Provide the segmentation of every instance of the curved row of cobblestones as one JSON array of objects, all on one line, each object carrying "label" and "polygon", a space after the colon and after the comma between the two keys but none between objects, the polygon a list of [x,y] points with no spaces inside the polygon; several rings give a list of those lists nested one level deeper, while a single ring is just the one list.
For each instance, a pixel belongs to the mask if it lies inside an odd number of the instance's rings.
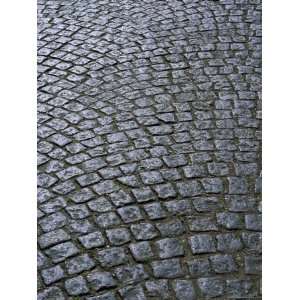
[{"label": "curved row of cobblestones", "polygon": [[261,299],[260,284],[261,260],[260,150],[261,146],[261,5],[260,0],[177,0],[172,1],[136,0],[38,0],[38,296],[38,300],[55,299],[117,300],[170,299]]}]

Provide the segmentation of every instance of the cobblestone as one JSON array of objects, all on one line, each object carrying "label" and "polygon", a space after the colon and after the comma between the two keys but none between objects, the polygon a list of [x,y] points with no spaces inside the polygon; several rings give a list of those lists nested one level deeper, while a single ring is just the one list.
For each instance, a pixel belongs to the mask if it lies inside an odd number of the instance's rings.
[{"label": "cobblestone", "polygon": [[157,297],[161,299],[168,299],[170,298],[170,294],[167,282],[167,280],[163,279],[159,280],[147,281],[145,285],[147,290],[149,294],[149,296]]},{"label": "cobblestone", "polygon": [[153,272],[154,276],[158,278],[174,278],[179,277],[183,275],[183,272],[179,259],[169,259],[165,260],[159,261],[154,261],[152,264]]},{"label": "cobblestone", "polygon": [[86,280],[81,276],[77,276],[79,277],[74,277],[65,281],[65,287],[69,295],[76,296],[84,294],[86,294],[89,290],[87,286]]},{"label": "cobblestone", "polygon": [[57,266],[42,270],[41,275],[46,285],[48,285],[55,282],[60,280],[61,279],[65,276],[64,271],[60,265],[57,265]]},{"label": "cobblestone", "polygon": [[97,254],[97,258],[100,263],[103,267],[107,267],[116,266],[122,264],[127,261],[127,256],[123,248],[117,247],[113,247],[115,248],[111,248],[99,251]]},{"label": "cobblestone", "polygon": [[115,280],[109,272],[102,272],[95,270],[97,271],[93,271],[87,275],[87,280],[93,289],[97,291],[101,289],[110,288],[115,287],[117,284]]},{"label": "cobblestone", "polygon": [[191,236],[189,240],[192,253],[195,254],[205,253],[216,252],[215,242],[213,237],[207,234],[201,234],[197,235]]},{"label": "cobblestone", "polygon": [[38,242],[41,248],[45,248],[59,243],[62,242],[66,241],[70,239],[70,235],[66,233],[67,232],[62,229],[58,229],[44,234],[39,236]]},{"label": "cobblestone", "polygon": [[80,273],[83,271],[89,270],[95,266],[95,262],[86,254],[84,254],[68,260],[65,263],[68,274],[72,275],[75,274]]},{"label": "cobblestone", "polygon": [[38,0],[38,195],[38,300],[67,299],[107,300],[168,299],[261,299],[259,284],[261,276],[261,13],[261,1],[243,0],[198,1],[194,0],[163,1],[145,0],[110,1]]},{"label": "cobblestone", "polygon": [[83,236],[79,237],[79,240],[85,248],[89,249],[103,246],[105,245],[105,241],[103,235],[102,236],[101,232],[94,232]]},{"label": "cobblestone", "polygon": [[203,276],[208,275],[211,273],[211,269],[209,260],[206,258],[205,260],[204,258],[202,259],[192,260],[187,262],[188,268],[191,275],[191,276],[195,277],[199,277]]},{"label": "cobblestone", "polygon": [[208,278],[201,278],[197,281],[202,294],[204,297],[211,298],[221,296],[224,294],[225,288],[225,284],[222,279],[214,278],[210,278],[212,277]]},{"label": "cobblestone", "polygon": [[220,254],[212,256],[211,255],[210,259],[212,266],[213,270],[218,274],[219,273],[228,273],[232,272],[237,271],[237,266],[232,256],[230,255],[223,255]]},{"label": "cobblestone", "polygon": [[181,243],[178,239],[174,238],[165,238],[167,239],[160,240],[155,243],[155,245],[159,254],[159,257],[163,259],[165,258],[169,258],[178,256],[182,256],[184,253],[183,247]]},{"label": "cobblestone", "polygon": [[77,247],[71,242],[66,242],[52,247],[47,250],[46,249],[46,254],[51,258],[54,263],[63,261],[67,258],[76,254],[80,252],[79,251]]},{"label": "cobblestone", "polygon": [[63,294],[61,289],[57,287],[54,286],[43,290],[43,291],[38,293],[37,298],[39,300],[47,300],[52,298],[53,299],[61,300],[65,300],[66,298]]}]

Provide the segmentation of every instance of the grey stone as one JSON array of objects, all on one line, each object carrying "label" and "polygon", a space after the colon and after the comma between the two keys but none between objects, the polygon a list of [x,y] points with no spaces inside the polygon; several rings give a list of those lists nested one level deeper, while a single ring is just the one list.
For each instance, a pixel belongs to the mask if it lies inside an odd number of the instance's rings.
[{"label": "grey stone", "polygon": [[48,285],[58,281],[65,277],[64,271],[59,264],[55,266],[47,269],[45,269],[41,271],[41,275],[45,284]]},{"label": "grey stone", "polygon": [[168,125],[161,125],[159,126],[153,126],[148,128],[148,129],[152,135],[163,135],[172,133],[172,127]]},{"label": "grey stone", "polygon": [[50,141],[59,146],[62,147],[70,143],[71,141],[72,140],[63,135],[59,134],[56,134],[52,135],[49,139]]},{"label": "grey stone", "polygon": [[74,277],[65,281],[65,287],[69,295],[74,296],[82,295],[88,293],[89,289],[88,289],[86,281],[83,276],[76,276],[78,277]]},{"label": "grey stone", "polygon": [[143,207],[145,211],[149,218],[150,219],[152,220],[165,218],[167,216],[166,211],[162,206],[160,203],[154,202],[153,203],[145,204]]},{"label": "grey stone", "polygon": [[122,219],[125,223],[129,223],[141,220],[143,219],[143,217],[140,210],[138,206],[124,206],[126,207],[122,207],[117,210],[120,215]]},{"label": "grey stone", "polygon": [[186,219],[188,226],[191,231],[216,231],[217,229],[216,222],[213,217],[209,216],[205,217],[199,216],[191,217],[193,216],[189,217],[186,217]]},{"label": "grey stone", "polygon": [[123,133],[121,132],[116,133],[110,134],[106,136],[108,142],[111,143],[126,141],[128,140],[127,136]]},{"label": "grey stone", "polygon": [[120,296],[121,294],[122,299],[127,300],[146,300],[146,296],[145,295],[142,287],[140,286],[135,286],[129,285],[119,290]]},{"label": "grey stone", "polygon": [[224,176],[229,175],[229,169],[227,164],[225,163],[210,163],[206,166],[208,166],[208,171],[210,175],[219,176]]},{"label": "grey stone", "polygon": [[97,259],[102,267],[109,267],[116,266],[122,264],[124,264],[127,260],[127,256],[123,248],[119,247],[114,247],[107,249],[98,251],[97,254]]},{"label": "grey stone", "polygon": [[100,181],[100,178],[98,174],[94,173],[90,173],[90,174],[83,175],[77,178],[76,179],[81,187],[85,187],[96,183]]},{"label": "grey stone", "polygon": [[240,164],[235,164],[235,169],[237,177],[238,176],[243,176],[256,175],[258,168],[256,163],[238,163]]},{"label": "grey stone", "polygon": [[261,242],[262,236],[260,232],[243,232],[242,235],[242,239],[245,246],[248,250],[256,252],[261,253],[261,246],[262,248]]},{"label": "grey stone", "polygon": [[137,177],[138,176],[132,175],[127,176],[119,177],[117,180],[122,184],[127,186],[137,188],[135,187],[140,187],[141,184],[140,183]]},{"label": "grey stone", "polygon": [[116,167],[110,168],[109,167],[101,169],[97,172],[99,172],[101,176],[105,179],[111,179],[116,178],[122,175],[121,171]]},{"label": "grey stone", "polygon": [[56,160],[51,160],[47,163],[46,170],[45,168],[46,173],[51,173],[59,171],[65,166],[64,162],[63,162]]},{"label": "grey stone", "polygon": [[195,235],[190,237],[189,240],[190,246],[193,254],[197,254],[206,253],[216,252],[216,250],[215,241],[213,237],[208,234],[198,234],[200,235]]},{"label": "grey stone", "polygon": [[107,156],[106,159],[107,163],[111,166],[117,166],[121,164],[126,162],[126,161],[123,156],[122,154],[112,154],[114,155]]},{"label": "grey stone", "polygon": [[209,153],[201,152],[199,153],[194,153],[190,155],[192,163],[195,164],[205,163],[206,162],[211,161],[212,158],[211,157]]},{"label": "grey stone", "polygon": [[89,160],[82,163],[81,165],[82,169],[86,172],[92,172],[97,171],[106,166],[107,164],[103,159],[99,158],[96,158]]},{"label": "grey stone", "polygon": [[176,215],[186,215],[191,213],[192,211],[192,207],[190,201],[186,199],[182,199],[184,200],[174,200],[166,202],[165,205],[167,209],[171,214]]},{"label": "grey stone", "polygon": [[128,160],[133,162],[143,160],[147,158],[148,158],[149,155],[144,151],[146,150],[140,149],[136,150],[134,150],[126,153],[126,157]]},{"label": "grey stone", "polygon": [[258,295],[258,290],[250,279],[229,279],[227,280],[226,281],[226,292],[229,298],[236,298],[238,299],[241,298],[250,298],[257,297]]},{"label": "grey stone", "polygon": [[175,197],[177,193],[176,192],[173,187],[170,183],[165,183],[167,184],[162,184],[154,186],[154,189],[158,195],[158,197],[162,199],[166,199],[171,197]]},{"label": "grey stone", "polygon": [[106,292],[100,295],[89,297],[86,298],[86,300],[116,300],[117,298],[115,297],[115,293],[113,292]]},{"label": "grey stone", "polygon": [[53,187],[53,191],[59,194],[60,195],[66,195],[75,190],[76,188],[75,184],[70,180],[68,181],[66,181],[60,184],[55,185],[55,187]]},{"label": "grey stone", "polygon": [[221,200],[220,202],[217,197],[209,196],[211,197],[199,197],[193,198],[192,202],[194,207],[195,207],[196,211],[201,212],[208,212],[218,210],[223,207],[222,206]]},{"label": "grey stone", "polygon": [[45,252],[52,260],[55,263],[63,261],[67,258],[74,255],[79,253],[79,249],[71,242],[65,242],[52,247],[45,251]]},{"label": "grey stone", "polygon": [[77,204],[75,205],[71,205],[66,207],[66,210],[71,217],[71,218],[76,219],[82,219],[87,218],[90,214],[90,213],[86,205],[84,204]]},{"label": "grey stone", "polygon": [[93,200],[89,201],[87,204],[88,208],[94,212],[102,213],[103,212],[107,212],[113,210],[113,206],[110,202],[110,201],[103,197],[100,197],[100,198]]},{"label": "grey stone", "polygon": [[115,273],[119,281],[126,284],[130,284],[137,283],[144,280],[148,278],[148,274],[145,271],[143,265],[139,264],[131,266],[121,266],[117,268],[116,269]]},{"label": "grey stone", "polygon": [[205,297],[211,298],[220,296],[224,295],[225,287],[225,283],[222,279],[211,277],[209,278],[201,278],[197,280],[198,285],[200,290],[201,290],[202,295]]},{"label": "grey stone", "polygon": [[187,261],[188,268],[191,275],[191,276],[196,277],[198,277],[208,275],[210,274],[212,270],[211,269],[209,260],[206,258],[199,259],[201,258],[197,259],[196,259],[189,261]]},{"label": "grey stone", "polygon": [[173,286],[176,296],[176,298],[179,300],[184,300],[188,299],[192,300],[196,300],[197,298],[193,285],[192,281],[186,280],[176,280],[173,282]]},{"label": "grey stone", "polygon": [[163,159],[167,166],[173,168],[186,165],[187,164],[187,160],[186,160],[185,156],[180,154],[181,155],[174,155],[164,156]]},{"label": "grey stone", "polygon": [[82,203],[87,201],[95,197],[95,194],[88,188],[84,188],[79,191],[77,191],[71,194],[70,197],[75,203]]},{"label": "grey stone", "polygon": [[110,193],[115,192],[119,190],[119,188],[114,181],[110,180],[106,180],[104,181],[99,183],[93,186],[93,188],[98,195],[106,195]]},{"label": "grey stone", "polygon": [[229,185],[229,194],[244,194],[248,193],[249,188],[246,179],[242,177],[228,177]]},{"label": "grey stone", "polygon": [[139,202],[146,202],[155,199],[155,195],[151,189],[150,187],[141,187],[143,188],[136,189],[132,189],[132,191],[138,203]]},{"label": "grey stone", "polygon": [[90,249],[104,246],[106,242],[101,232],[97,231],[99,232],[93,232],[86,235],[82,236],[78,238],[81,243],[86,249]]},{"label": "grey stone", "polygon": [[73,177],[83,174],[83,171],[77,167],[76,166],[72,166],[56,173],[57,176],[62,180],[67,180]]},{"label": "grey stone", "polygon": [[261,231],[262,229],[262,222],[261,215],[259,214],[248,214],[246,215],[245,216],[245,223],[246,229],[251,230],[257,231]]},{"label": "grey stone", "polygon": [[190,178],[195,178],[199,177],[204,176],[208,173],[207,172],[204,166],[200,165],[188,165],[183,168],[183,170],[185,177]]},{"label": "grey stone", "polygon": [[206,193],[220,193],[224,192],[224,189],[222,180],[218,178],[205,178],[201,180],[201,182]]},{"label": "grey stone", "polygon": [[47,214],[50,214],[58,211],[65,207],[66,207],[67,204],[64,198],[60,197],[58,197],[53,199],[52,199],[46,203],[39,206],[42,211]]},{"label": "grey stone", "polygon": [[148,184],[150,185],[160,183],[164,182],[163,181],[163,179],[161,175],[158,171],[149,171],[147,172],[142,172],[140,175],[143,182],[148,185]]},{"label": "grey stone", "polygon": [[222,233],[224,234],[219,234],[216,236],[217,242],[217,247],[218,251],[225,252],[235,252],[241,250],[243,247],[240,237],[233,233]]},{"label": "grey stone", "polygon": [[54,159],[60,160],[65,158],[67,156],[67,152],[60,148],[55,148],[54,150],[49,153],[48,152],[48,156],[49,156]]},{"label": "grey stone", "polygon": [[151,156],[152,155],[154,157],[161,157],[168,154],[168,153],[167,149],[163,146],[156,146],[150,149]]},{"label": "grey stone", "polygon": [[61,289],[57,287],[53,286],[46,289],[41,292],[39,292],[37,296],[37,300],[46,300],[51,299],[60,300],[64,300],[66,299]]},{"label": "grey stone", "polygon": [[164,169],[160,171],[162,172],[161,173],[164,179],[170,181],[174,181],[182,178],[181,177],[181,176],[179,172],[177,171],[179,170],[173,169]]},{"label": "grey stone", "polygon": [[166,279],[162,279],[158,280],[146,281],[145,286],[149,296],[156,297],[159,299],[164,299],[162,300],[168,299],[170,298],[170,294],[167,281]]},{"label": "grey stone", "polygon": [[190,180],[192,181],[181,182],[176,184],[179,191],[179,194],[183,197],[191,197],[199,195],[202,191],[202,189],[199,183],[195,180]]},{"label": "grey stone", "polygon": [[69,222],[68,228],[70,233],[76,233],[85,234],[91,232],[95,230],[95,226],[89,221],[85,219],[86,220],[82,219],[84,220],[74,220]]},{"label": "grey stone", "polygon": [[47,174],[39,174],[37,177],[37,186],[40,187],[48,188],[52,186],[53,184],[57,182],[57,179],[54,177]]},{"label": "grey stone", "polygon": [[121,206],[135,202],[133,198],[127,193],[121,190],[120,191],[112,193],[109,196],[114,205],[118,207]]},{"label": "grey stone", "polygon": [[262,270],[262,261],[261,257],[251,256],[245,256],[244,260],[245,270],[245,274],[249,274],[260,275]]},{"label": "grey stone", "polygon": [[176,278],[182,276],[183,276],[183,272],[179,259],[173,258],[174,259],[169,259],[158,261],[153,261],[151,264],[153,271],[154,277],[159,278],[168,278],[168,279],[172,278]]},{"label": "grey stone", "polygon": [[[38,117],[37,121],[38,181],[38,289],[40,299],[129,300],[160,299],[260,299],[261,207],[261,35],[261,4],[258,0],[186,1],[72,1],[71,5],[54,1],[39,1],[38,14]],[[42,271],[61,266],[67,276],[47,284],[43,280]],[[80,275],[86,283],[78,285],[78,295],[68,293],[64,282]],[[93,267],[86,262],[81,263],[78,258],[86,256],[95,262]],[[88,281],[88,276],[95,273],[94,281]],[[74,275],[67,272],[73,268]]]},{"label": "grey stone", "polygon": [[122,222],[121,221],[117,214],[113,212],[106,212],[108,213],[103,213],[99,215],[96,219],[96,223],[101,227],[99,228],[106,228],[118,225]]},{"label": "grey stone", "polygon": [[62,227],[66,225],[67,223],[67,219],[64,214],[61,213],[61,212],[57,212],[50,215],[46,216],[39,220],[39,224],[43,230],[43,231],[48,232]]},{"label": "grey stone", "polygon": [[168,258],[179,256],[182,256],[184,253],[184,251],[182,243],[178,239],[174,238],[166,238],[155,242],[155,244],[159,257],[163,259]]},{"label": "grey stone", "polygon": [[246,195],[227,195],[229,196],[225,196],[225,201],[227,205],[229,210],[233,212],[244,212],[251,211],[255,210],[256,206],[256,201],[254,197]]},{"label": "grey stone", "polygon": [[130,241],[130,239],[131,239],[129,230],[126,228],[116,228],[114,229],[106,230],[106,234],[109,240],[112,245],[121,245],[126,243]]},{"label": "grey stone", "polygon": [[152,224],[148,223],[140,223],[138,224],[134,224],[130,226],[130,228],[136,240],[150,240],[154,238],[158,235],[157,232]]},{"label": "grey stone", "polygon": [[209,260],[210,259],[213,270],[218,274],[235,272],[239,269],[238,268],[232,256],[233,255],[224,254],[226,255],[216,254],[218,255],[210,256]]},{"label": "grey stone", "polygon": [[162,167],[163,163],[159,158],[147,158],[149,159],[142,160],[141,163],[141,167],[144,169],[149,170],[158,169]]},{"label": "grey stone", "polygon": [[70,236],[66,231],[62,229],[58,229],[58,230],[51,231],[47,233],[40,235],[39,239],[38,237],[38,242],[40,246],[42,249],[65,241],[70,240]]},{"label": "grey stone", "polygon": [[163,237],[169,237],[178,236],[182,235],[185,231],[185,228],[183,224],[180,220],[172,220],[162,223],[157,223],[156,226]]},{"label": "grey stone", "polygon": [[255,188],[255,192],[257,193],[261,193],[262,191],[262,178],[261,176],[256,179]]},{"label": "grey stone", "polygon": [[85,254],[72,258],[67,260],[65,263],[68,274],[73,275],[85,271],[89,270],[95,266],[95,262],[91,259],[89,255]]},{"label": "grey stone", "polygon": [[53,198],[53,194],[48,190],[43,188],[37,188],[37,199],[38,203],[43,203],[52,198]]},{"label": "grey stone", "polygon": [[223,212],[225,213],[217,213],[217,223],[227,229],[243,229],[245,225],[244,224],[243,216],[237,213]]},{"label": "grey stone", "polygon": [[107,272],[103,272],[96,270],[95,270],[91,272],[86,276],[88,282],[92,288],[92,289],[96,291],[117,286],[117,282],[116,281],[113,277],[111,273]]},{"label": "grey stone", "polygon": [[38,271],[39,269],[47,267],[49,264],[49,260],[41,251],[37,251],[37,267]]},{"label": "grey stone", "polygon": [[130,244],[129,247],[133,256],[136,261],[146,261],[151,259],[154,255],[151,248],[150,243],[146,241],[142,241],[144,242],[133,243],[135,244]]}]

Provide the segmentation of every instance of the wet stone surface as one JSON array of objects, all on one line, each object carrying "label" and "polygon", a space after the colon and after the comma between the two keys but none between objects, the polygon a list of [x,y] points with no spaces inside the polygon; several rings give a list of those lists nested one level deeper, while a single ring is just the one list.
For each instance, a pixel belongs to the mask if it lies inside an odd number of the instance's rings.
[{"label": "wet stone surface", "polygon": [[261,0],[179,0],[175,1],[133,0],[120,1],[98,0],[38,0],[38,264],[38,300],[81,299],[85,300],[204,299],[260,299],[261,256]]}]

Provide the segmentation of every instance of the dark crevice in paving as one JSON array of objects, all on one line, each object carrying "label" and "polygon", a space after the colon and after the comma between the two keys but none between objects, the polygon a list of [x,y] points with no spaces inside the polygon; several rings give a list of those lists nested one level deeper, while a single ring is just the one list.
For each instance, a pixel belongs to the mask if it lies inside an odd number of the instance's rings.
[{"label": "dark crevice in paving", "polygon": [[88,300],[199,299],[261,299],[261,49],[261,2],[257,0],[235,0],[205,1],[189,0],[167,1],[141,0],[76,0],[62,1],[38,0],[38,293],[38,300],[84,299]]}]

